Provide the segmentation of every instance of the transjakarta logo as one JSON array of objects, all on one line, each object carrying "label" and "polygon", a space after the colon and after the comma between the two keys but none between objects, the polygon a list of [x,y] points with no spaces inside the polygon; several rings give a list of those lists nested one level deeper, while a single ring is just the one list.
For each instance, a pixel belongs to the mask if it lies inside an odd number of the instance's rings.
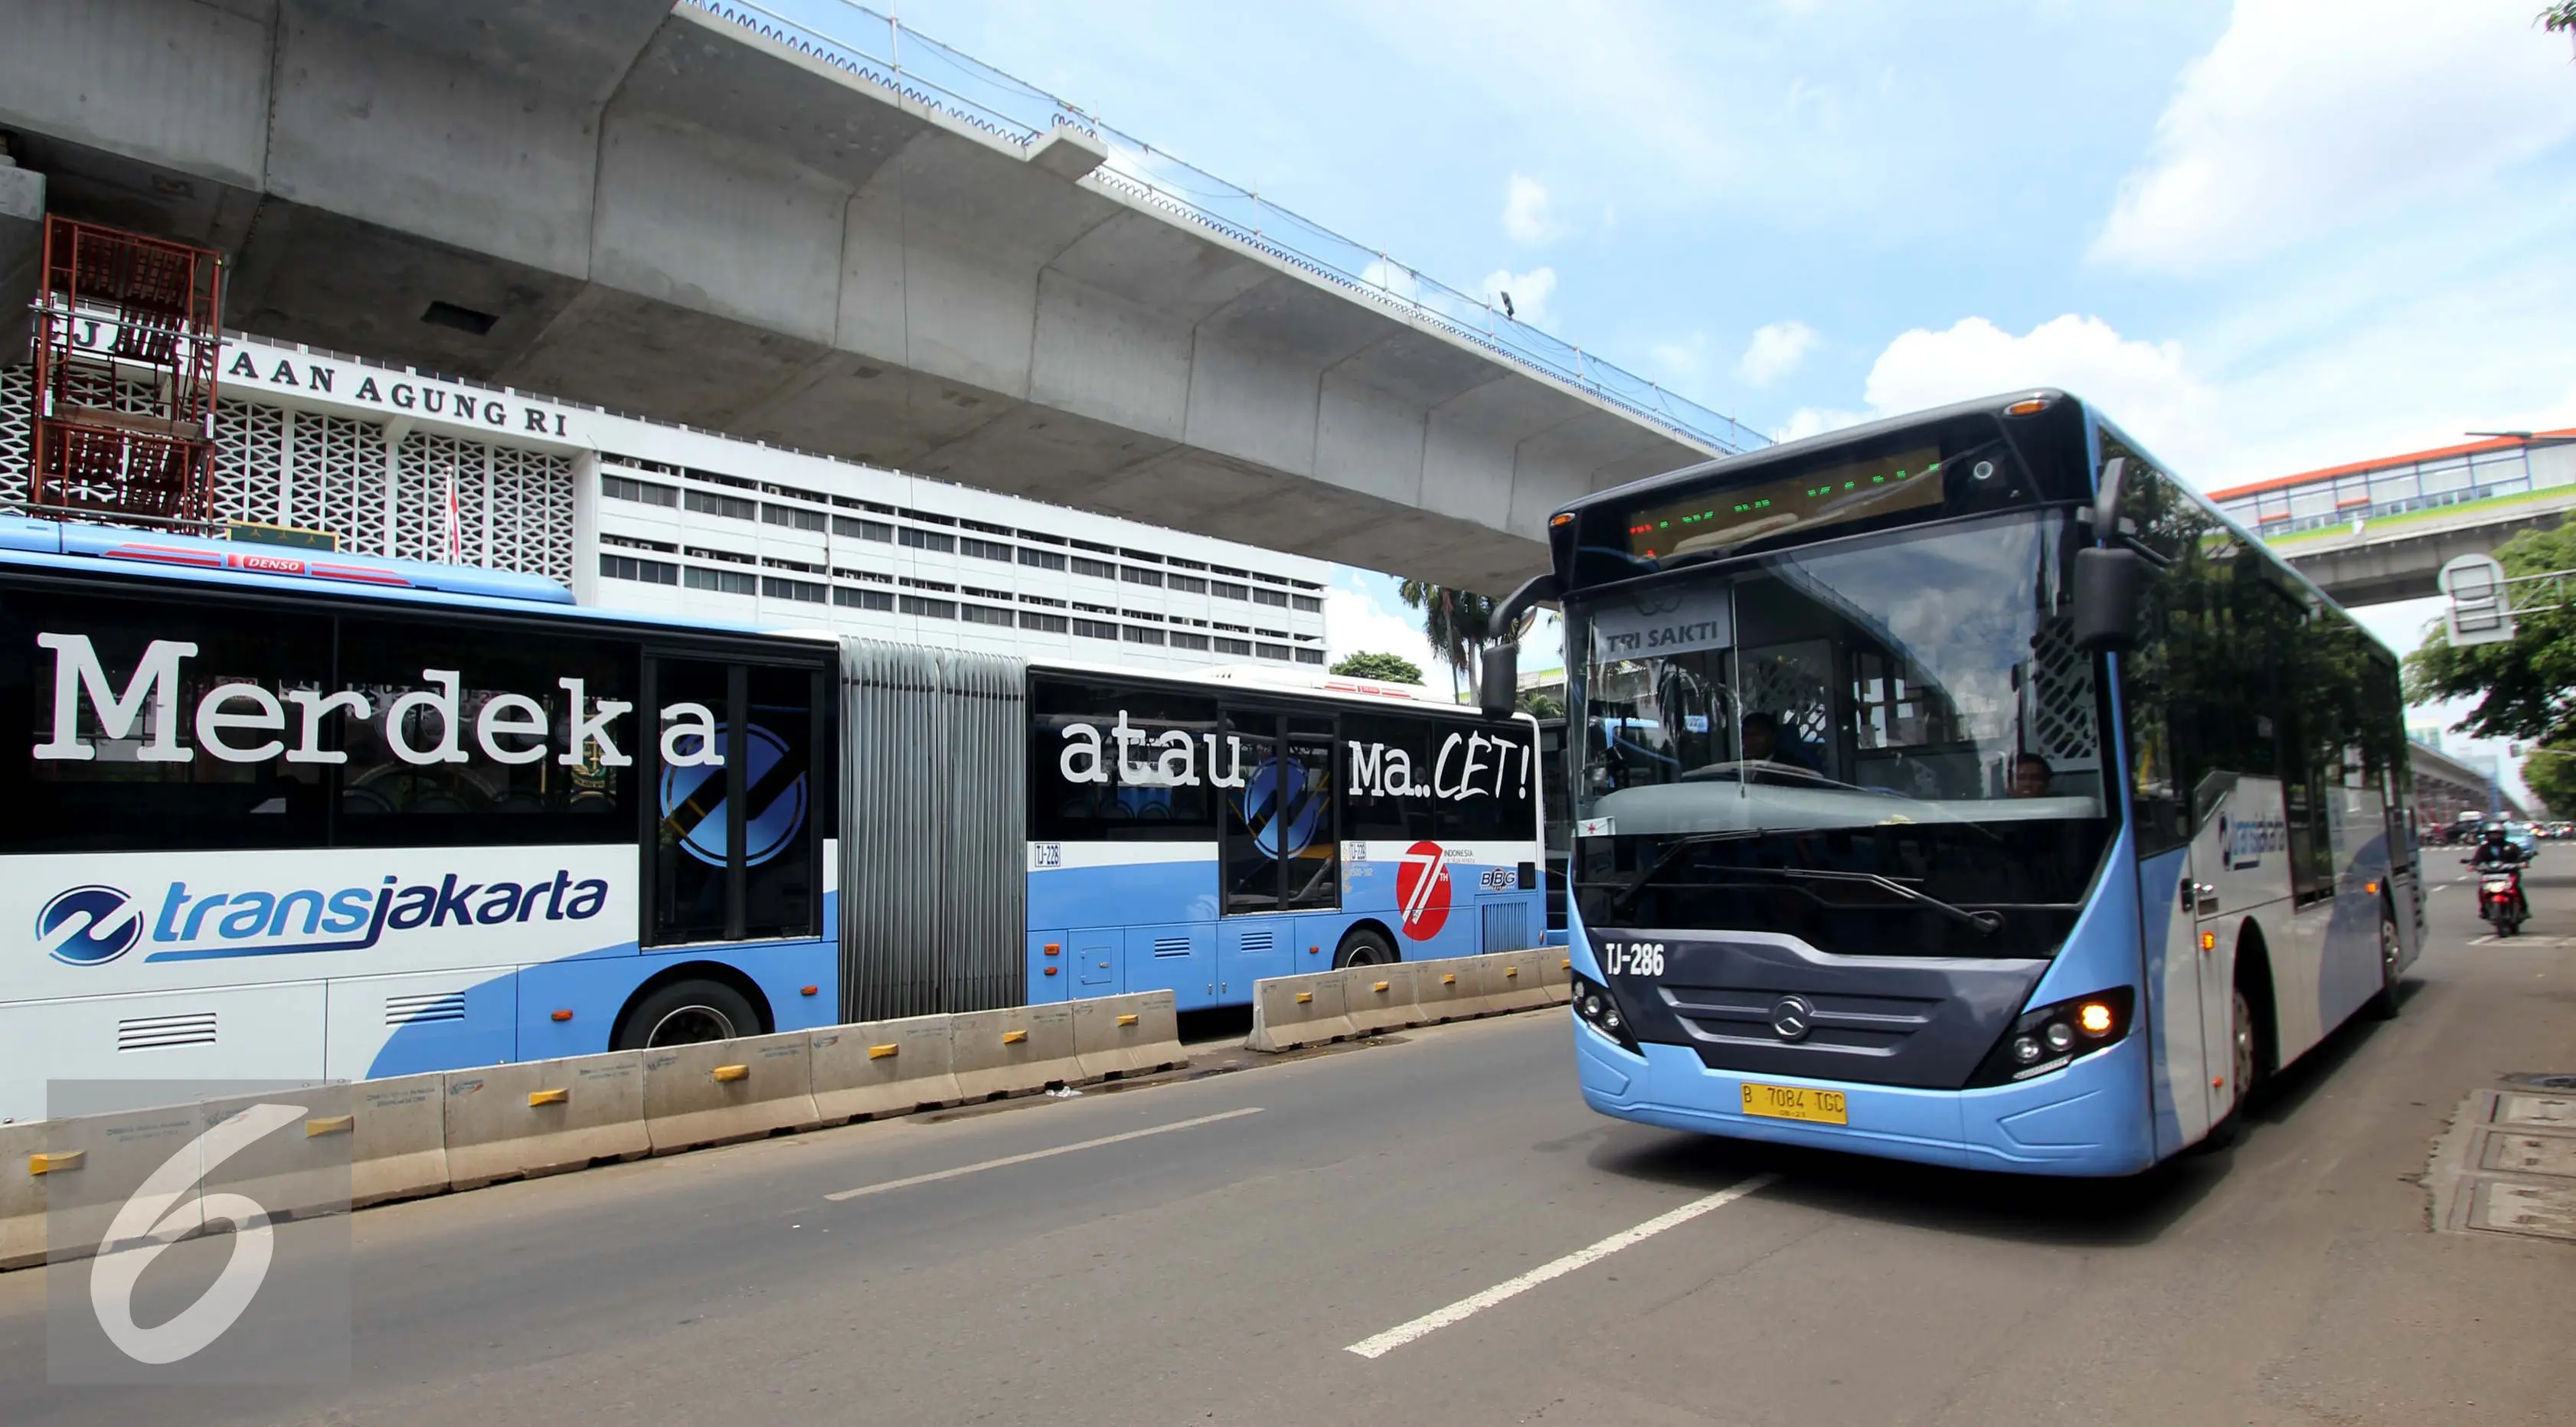
[{"label": "transjakarta logo", "polygon": [[141,916],[124,890],[102,885],[84,885],[58,893],[39,911],[35,923],[36,944],[58,962],[78,966],[97,965],[117,960],[134,946],[142,932]]},{"label": "transjakarta logo", "polygon": [[376,946],[389,931],[487,926],[534,920],[583,921],[598,916],[610,892],[604,879],[575,880],[559,869],[549,881],[464,883],[452,872],[436,883],[407,883],[390,874],[375,887],[195,892],[185,882],[172,882],[154,910],[137,903],[121,890],[102,886],[73,887],[49,900],[36,919],[37,944],[56,960],[73,965],[99,965],[118,959],[143,939],[146,911],[151,910],[148,963],[359,950]]},{"label": "transjakarta logo", "polygon": [[2225,865],[2231,870],[2251,870],[2259,867],[2266,852],[2281,850],[2286,847],[2286,825],[2282,819],[2274,817],[2232,821],[2223,811],[2218,820],[2218,830]]}]

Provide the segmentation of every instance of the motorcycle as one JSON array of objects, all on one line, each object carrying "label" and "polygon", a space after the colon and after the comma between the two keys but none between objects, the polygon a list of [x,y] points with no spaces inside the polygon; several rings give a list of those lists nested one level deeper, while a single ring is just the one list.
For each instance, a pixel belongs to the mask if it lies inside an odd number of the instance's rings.
[{"label": "motorcycle", "polygon": [[[2489,866],[2478,871],[2479,914],[2499,936],[2514,936],[2529,913],[2521,891],[2521,867],[2519,863],[2505,866]],[[2475,866],[2475,859],[2464,859],[2464,864]]]}]

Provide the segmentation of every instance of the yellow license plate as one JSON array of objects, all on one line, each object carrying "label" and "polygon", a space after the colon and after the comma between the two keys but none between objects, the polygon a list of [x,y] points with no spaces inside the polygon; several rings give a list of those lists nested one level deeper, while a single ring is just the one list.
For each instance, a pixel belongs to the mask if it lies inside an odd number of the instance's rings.
[{"label": "yellow license plate", "polygon": [[1746,1082],[1741,1085],[1743,1113],[1748,1115],[1834,1125],[1848,1125],[1846,1097],[1842,1092]]}]

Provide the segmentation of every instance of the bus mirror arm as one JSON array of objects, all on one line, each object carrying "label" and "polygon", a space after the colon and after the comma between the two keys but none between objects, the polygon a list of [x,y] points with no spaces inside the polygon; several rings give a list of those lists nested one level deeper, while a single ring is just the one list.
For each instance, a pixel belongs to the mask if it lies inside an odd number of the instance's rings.
[{"label": "bus mirror arm", "polygon": [[2075,645],[2085,651],[2125,652],[2135,645],[2141,560],[2135,551],[2125,548],[2087,548],[2075,552],[2073,588],[2072,634]]},{"label": "bus mirror arm", "polygon": [[1560,587],[1553,572],[1535,575],[1493,608],[1486,634],[1493,642],[1482,653],[1478,686],[1480,709],[1490,717],[1509,717],[1517,707],[1517,646],[1510,633],[1520,618],[1542,603],[1554,602],[1560,597]]},{"label": "bus mirror arm", "polygon": [[2117,543],[2119,511],[2123,499],[2126,456],[2113,456],[2103,462],[2093,506],[2089,513],[2089,524],[2096,538],[2107,544]]}]

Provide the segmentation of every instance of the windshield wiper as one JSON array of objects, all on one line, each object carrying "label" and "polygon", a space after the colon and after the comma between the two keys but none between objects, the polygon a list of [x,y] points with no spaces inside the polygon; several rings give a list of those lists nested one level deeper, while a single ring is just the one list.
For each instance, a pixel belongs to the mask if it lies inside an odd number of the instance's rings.
[{"label": "windshield wiper", "polygon": [[1882,874],[1803,868],[1738,869],[1784,879],[1865,884],[1892,894],[1903,900],[1926,908],[1976,930],[1982,935],[1991,935],[2002,928],[2005,920],[2001,913],[1989,909],[1972,912],[1937,898]]},{"label": "windshield wiper", "polygon": [[1638,873],[1614,896],[1610,905],[1614,915],[1623,916],[1632,909],[1635,898],[1650,884],[1679,862],[1684,854],[1699,847],[1766,836],[1765,829],[1740,829],[1686,834],[1673,840],[1652,863]]}]

